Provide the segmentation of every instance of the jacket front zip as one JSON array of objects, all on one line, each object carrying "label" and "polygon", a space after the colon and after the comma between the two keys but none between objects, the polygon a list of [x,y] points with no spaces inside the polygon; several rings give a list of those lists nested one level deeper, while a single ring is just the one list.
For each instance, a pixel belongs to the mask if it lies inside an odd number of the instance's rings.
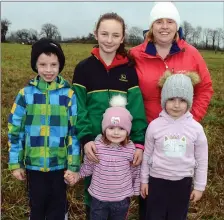
[{"label": "jacket front zip", "polygon": [[46,97],[46,111],[45,126],[46,126],[45,133],[44,148],[45,157],[44,158],[44,171],[47,171],[46,159],[46,155],[47,141],[48,136],[47,132],[48,128],[48,113],[49,97],[49,91],[47,86]]}]

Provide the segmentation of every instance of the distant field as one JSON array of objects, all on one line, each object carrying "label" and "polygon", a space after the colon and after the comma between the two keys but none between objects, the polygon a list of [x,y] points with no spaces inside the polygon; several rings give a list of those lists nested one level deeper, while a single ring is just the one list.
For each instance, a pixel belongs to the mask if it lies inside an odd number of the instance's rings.
[{"label": "distant field", "polygon": [[[11,44],[1,44],[1,67],[2,72],[1,76],[2,80],[1,84],[2,88],[1,119],[2,128],[1,133],[1,166],[2,170],[1,219],[6,220],[23,220],[28,219],[28,215],[29,209],[25,182],[20,182],[15,180],[7,169],[8,150],[7,141],[7,118],[11,108],[14,99],[20,88],[24,87],[28,81],[36,75],[32,70],[30,66],[30,58],[31,46],[27,45]],[[207,114],[202,123],[208,138],[209,146],[209,162],[208,185],[202,200],[195,205],[191,204],[189,216],[189,220],[224,220],[224,54],[218,53],[216,54],[211,51],[203,51],[202,54],[206,61],[212,77],[215,93],[213,97]],[[62,45],[66,58],[66,64],[62,75],[71,82],[73,74],[74,68],[79,61],[89,56],[91,49],[93,45],[79,44],[64,44]],[[85,208],[83,204],[83,188],[81,182],[76,186],[69,189],[68,197],[70,204],[69,212],[71,220],[82,220],[85,216],[84,212]],[[129,220],[137,220],[137,209],[138,207],[136,199],[132,199],[131,208]]]}]

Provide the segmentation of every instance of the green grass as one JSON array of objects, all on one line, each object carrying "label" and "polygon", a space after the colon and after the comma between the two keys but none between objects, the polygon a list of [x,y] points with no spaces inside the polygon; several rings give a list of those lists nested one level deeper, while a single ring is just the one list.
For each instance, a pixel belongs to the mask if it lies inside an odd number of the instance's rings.
[{"label": "green grass", "polygon": [[[224,220],[224,60],[224,54],[218,53],[215,54],[213,51],[201,51],[210,71],[213,82],[213,87],[215,92],[208,110],[208,112],[202,122],[208,139],[209,147],[209,162],[208,185],[201,201],[196,204],[191,204],[188,217],[189,220]],[[17,181],[12,177],[10,171],[7,170],[8,151],[7,140],[7,118],[11,108],[14,99],[19,90],[26,85],[27,82],[36,75],[32,70],[30,66],[30,56],[31,46],[27,45],[11,44],[2,44],[2,90],[1,121],[2,125],[1,136],[1,155],[2,177],[1,181],[2,189],[2,195],[1,218],[4,220],[27,220],[29,211],[26,187],[26,183]],[[91,49],[93,45],[81,44],[66,44],[62,45],[66,58],[66,64],[62,74],[65,78],[71,82],[75,66],[81,60],[89,56]],[[69,188],[68,193],[68,197],[70,202],[69,213],[72,220],[82,220],[85,216],[84,212],[85,208],[83,204],[83,184],[82,182],[74,187]],[[137,220],[138,207],[136,198],[131,201],[131,208],[129,220]]]}]

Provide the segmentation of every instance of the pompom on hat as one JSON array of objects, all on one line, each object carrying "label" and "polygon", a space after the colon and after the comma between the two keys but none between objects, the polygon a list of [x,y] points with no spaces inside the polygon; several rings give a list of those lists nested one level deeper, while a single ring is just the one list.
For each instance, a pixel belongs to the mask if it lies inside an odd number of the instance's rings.
[{"label": "pompom on hat", "polygon": [[166,102],[168,99],[178,97],[184,99],[188,104],[188,109],[191,109],[193,101],[194,90],[193,86],[199,83],[200,79],[199,75],[195,72],[189,72],[185,74],[178,74],[180,73],[173,74],[169,71],[166,71],[162,77],[161,77],[159,82],[159,86],[162,87],[161,96],[161,105],[164,110],[165,108]]},{"label": "pompom on hat", "polygon": [[102,126],[102,132],[104,133],[107,128],[112,126],[113,127],[118,126],[126,130],[129,136],[131,130],[132,124],[132,119],[133,119],[130,113],[125,107],[127,105],[127,101],[126,98],[120,95],[116,95],[115,97],[114,95],[110,101],[110,103],[111,107],[108,108],[103,115]]},{"label": "pompom on hat", "polygon": [[59,73],[63,70],[65,63],[65,57],[62,49],[60,45],[55,41],[51,39],[45,38],[41,38],[41,39],[34,43],[32,47],[31,56],[31,66],[33,70],[33,71],[38,72],[36,67],[36,63],[39,56],[43,53],[53,53],[57,55],[60,66],[59,67]]},{"label": "pompom on hat", "polygon": [[175,5],[171,2],[156,2],[152,9],[150,13],[149,22],[149,30],[152,26],[153,22],[154,22],[159,19],[165,18],[174,20],[176,22],[177,26],[177,32],[180,26],[180,16],[178,11]]}]

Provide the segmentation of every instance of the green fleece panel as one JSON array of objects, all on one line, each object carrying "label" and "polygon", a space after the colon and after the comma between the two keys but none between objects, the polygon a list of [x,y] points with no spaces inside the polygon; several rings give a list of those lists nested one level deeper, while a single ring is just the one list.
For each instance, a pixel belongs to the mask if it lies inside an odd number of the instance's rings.
[{"label": "green fleece panel", "polygon": [[144,140],[145,132],[147,128],[147,123],[145,115],[143,101],[141,97],[141,92],[138,86],[129,89],[128,92],[119,91],[111,90],[104,90],[94,91],[86,94],[86,88],[75,83],[74,88],[78,98],[77,100],[78,102],[78,114],[76,128],[77,126],[78,135],[77,135],[80,140],[88,136],[93,137],[92,141],[97,135],[101,133],[101,124],[105,110],[109,107],[109,101],[112,96],[118,94],[122,95],[126,97],[128,101],[127,109],[129,110],[133,117],[131,135],[131,140],[135,143],[144,144]]}]

